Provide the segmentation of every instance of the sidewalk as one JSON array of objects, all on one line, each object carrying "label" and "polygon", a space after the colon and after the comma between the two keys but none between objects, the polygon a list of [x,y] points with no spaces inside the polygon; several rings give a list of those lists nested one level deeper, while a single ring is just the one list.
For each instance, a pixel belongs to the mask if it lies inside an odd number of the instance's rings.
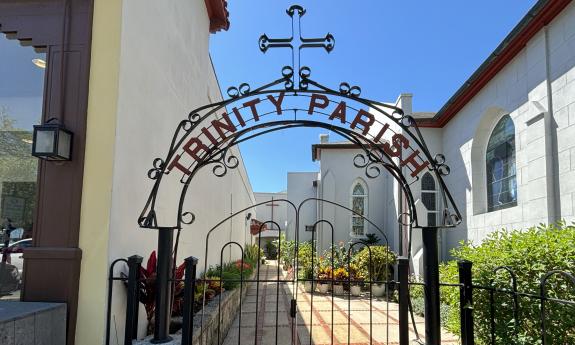
[{"label": "sidewalk", "polygon": [[[336,296],[333,300],[333,312],[331,295],[305,293],[302,284],[298,287],[297,302],[298,309],[296,321],[289,316],[290,304],[295,288],[293,283],[259,283],[259,294],[256,284],[252,284],[243,302],[240,329],[240,315],[237,316],[224,341],[224,345],[248,345],[252,344],[269,345],[277,344],[284,345],[303,345],[351,344],[355,345],[370,344],[370,333],[373,344],[399,345],[398,324],[398,304],[378,299],[373,299],[370,314],[370,302],[368,297],[353,297],[349,302],[346,296]],[[277,262],[269,260],[267,265],[260,267],[260,280],[277,280]],[[441,344],[459,344],[458,337],[443,331]],[[415,321],[422,340],[425,333],[423,318],[416,316]],[[416,338],[412,323],[410,323],[410,339]],[[256,302],[256,295],[260,296]]]}]

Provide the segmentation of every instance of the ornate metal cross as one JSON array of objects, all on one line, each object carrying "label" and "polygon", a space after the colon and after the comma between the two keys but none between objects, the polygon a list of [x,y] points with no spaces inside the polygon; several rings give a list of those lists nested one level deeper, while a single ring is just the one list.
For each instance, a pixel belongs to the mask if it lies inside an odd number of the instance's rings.
[{"label": "ornate metal cross", "polygon": [[[335,39],[333,35],[329,33],[324,38],[303,38],[301,32],[301,18],[307,11],[301,6],[297,5],[293,5],[285,12],[292,18],[292,33],[290,38],[270,38],[265,34],[259,37],[259,42],[260,50],[265,54],[269,48],[290,48],[292,52],[292,64],[291,66],[294,72],[294,85],[299,85],[299,71],[301,70],[300,59],[301,50],[305,48],[323,48],[329,53],[334,49],[335,43]],[[296,41],[294,47],[294,40]]]}]

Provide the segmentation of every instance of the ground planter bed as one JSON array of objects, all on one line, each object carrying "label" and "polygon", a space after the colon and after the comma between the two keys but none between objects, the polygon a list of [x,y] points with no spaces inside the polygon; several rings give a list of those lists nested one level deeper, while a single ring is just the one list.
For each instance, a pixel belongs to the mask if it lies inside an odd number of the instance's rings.
[{"label": "ground planter bed", "polygon": [[[242,301],[245,296],[252,282],[243,283],[243,289],[237,288],[233,290],[226,291],[216,296],[204,306],[204,308],[196,313],[193,320],[193,339],[192,344],[197,345],[215,345],[218,341],[218,313],[220,317],[221,322],[220,327],[220,342],[225,338],[239,310],[240,303],[240,289],[242,294]],[[164,344],[169,345],[181,344],[181,329],[172,335],[174,341]],[[144,340],[134,341],[134,345],[144,345],[151,344],[152,336],[148,336]],[[182,317],[176,317],[171,320],[173,324],[182,324]],[[221,298],[221,313],[219,314],[220,296]],[[248,279],[253,279],[253,276]],[[202,312],[203,314],[203,322],[202,319]],[[203,337],[202,341],[199,340]]]}]

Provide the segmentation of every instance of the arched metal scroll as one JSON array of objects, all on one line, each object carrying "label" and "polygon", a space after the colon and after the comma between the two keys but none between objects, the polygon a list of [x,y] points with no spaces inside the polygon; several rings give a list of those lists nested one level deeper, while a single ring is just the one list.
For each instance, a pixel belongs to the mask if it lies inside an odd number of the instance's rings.
[{"label": "arched metal scroll", "polygon": [[[397,181],[407,200],[407,216],[412,227],[419,227],[414,197],[410,187],[426,170],[434,173],[438,182],[443,205],[443,218],[437,227],[452,227],[461,222],[461,216],[443,180],[450,171],[442,154],[431,155],[413,117],[394,106],[361,97],[361,88],[343,81],[337,88],[330,88],[312,79],[310,67],[300,65],[299,52],[306,48],[321,48],[330,53],[335,45],[335,38],[329,32],[325,37],[307,38],[301,34],[301,17],[306,13],[302,6],[295,5],[286,10],[292,21],[291,37],[284,38],[270,38],[264,34],[259,39],[260,50],[264,53],[272,48],[288,48],[292,50],[292,66],[284,66],[278,79],[254,89],[246,82],[227,89],[228,99],[197,108],[179,123],[165,157],[154,159],[147,175],[153,181],[153,187],[138,220],[142,228],[167,229],[179,229],[195,220],[194,212],[185,209],[184,203],[192,181],[203,167],[209,166],[216,177],[222,177],[239,166],[240,160],[236,155],[234,146],[256,137],[277,131],[301,127],[318,127],[331,131],[343,137],[362,150],[350,163],[364,171],[367,178],[375,178],[385,171]],[[174,203],[173,194],[179,194],[179,199]]]},{"label": "arched metal scroll", "polygon": [[[439,184],[443,202],[443,220],[437,227],[453,227],[461,221],[461,216],[442,178],[450,172],[443,155],[431,155],[414,119],[395,106],[363,98],[359,87],[344,83],[336,90],[324,86],[311,78],[311,70],[305,66],[300,69],[300,84],[295,88],[293,84],[293,70],[286,65],[280,78],[261,87],[253,89],[246,83],[228,89],[228,99],[195,109],[178,125],[165,158],[155,158],[147,176],[153,181],[152,190],[138,220],[140,226],[144,228],[164,228],[181,229],[183,225],[191,224],[195,218],[193,212],[185,209],[184,204],[191,183],[201,168],[209,166],[216,177],[222,177],[239,165],[239,159],[234,152],[234,146],[256,137],[277,131],[301,127],[313,127],[324,128],[345,138],[362,150],[350,163],[365,171],[366,178],[375,178],[385,171],[395,179],[406,196],[409,216],[413,227],[419,227],[418,216],[415,210],[415,200],[410,187],[426,170],[434,173]],[[171,211],[163,202],[172,197],[176,189],[179,196],[176,213],[168,217],[164,213],[161,218],[158,210]],[[170,192],[163,192],[164,187]]]}]

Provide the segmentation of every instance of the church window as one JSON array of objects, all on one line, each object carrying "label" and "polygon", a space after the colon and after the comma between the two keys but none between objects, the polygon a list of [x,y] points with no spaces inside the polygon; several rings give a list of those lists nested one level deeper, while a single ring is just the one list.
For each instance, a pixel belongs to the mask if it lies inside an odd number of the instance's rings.
[{"label": "church window", "polygon": [[515,130],[513,122],[509,115],[505,115],[496,125],[489,139],[487,147],[486,156],[487,191],[488,211],[492,211],[517,205],[517,188],[516,175],[515,152]]},{"label": "church window", "polygon": [[351,235],[361,237],[365,235],[366,231],[366,222],[364,218],[367,214],[367,210],[368,194],[367,187],[363,181],[358,180],[354,182],[352,189],[351,203],[351,207],[354,212],[351,216]]},{"label": "church window", "polygon": [[428,172],[423,175],[421,182],[421,199],[423,204],[427,210],[427,226],[437,226],[438,213],[437,200],[437,196],[436,183],[431,173]]}]

